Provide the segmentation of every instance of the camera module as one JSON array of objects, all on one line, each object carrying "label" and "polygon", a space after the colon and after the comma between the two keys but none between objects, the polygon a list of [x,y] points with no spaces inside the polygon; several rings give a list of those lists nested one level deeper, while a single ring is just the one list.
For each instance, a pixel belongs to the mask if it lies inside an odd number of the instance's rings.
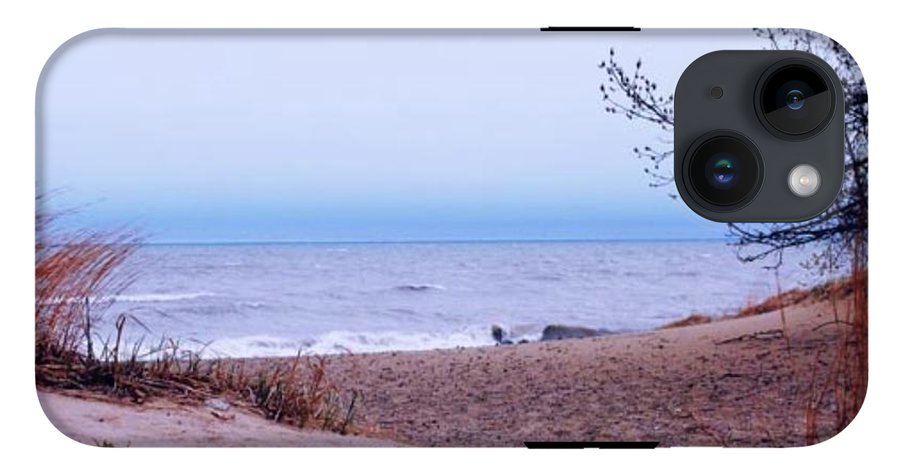
[{"label": "camera module", "polygon": [[825,59],[801,51],[785,50],[722,50],[708,53],[694,60],[679,77],[674,96],[674,124],[673,179],[681,198],[693,212],[712,221],[732,223],[775,223],[807,220],[826,211],[838,195],[844,182],[844,96],[840,77]]}]

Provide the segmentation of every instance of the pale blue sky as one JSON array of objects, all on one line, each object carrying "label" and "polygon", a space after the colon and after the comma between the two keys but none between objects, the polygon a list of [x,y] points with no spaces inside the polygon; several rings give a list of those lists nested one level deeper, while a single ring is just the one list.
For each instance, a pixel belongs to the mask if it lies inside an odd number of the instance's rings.
[{"label": "pale blue sky", "polygon": [[659,80],[662,91],[672,90],[680,72],[696,57],[711,50],[758,48],[762,43],[750,33],[561,33],[526,31],[498,33],[397,33],[142,34],[111,31],[89,34],[64,48],[45,72],[39,113],[43,121],[39,187],[51,193],[50,208],[80,210],[65,220],[65,226],[100,228],[130,226],[158,242],[515,239],[721,238],[725,227],[694,216],[685,205],[648,186],[642,163],[629,152],[634,146],[663,145],[669,139],[655,128],[605,113],[598,89],[606,74],[597,67],[612,45],[626,65],[642,57],[647,73]]}]

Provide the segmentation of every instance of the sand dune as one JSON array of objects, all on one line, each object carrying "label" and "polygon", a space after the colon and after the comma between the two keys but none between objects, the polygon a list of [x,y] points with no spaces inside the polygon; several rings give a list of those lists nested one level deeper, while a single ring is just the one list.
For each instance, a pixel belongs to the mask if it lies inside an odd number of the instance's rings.
[{"label": "sand dune", "polygon": [[[331,374],[342,387],[360,389],[366,397],[361,409],[363,419],[409,444],[449,446],[522,445],[524,441],[572,440],[577,441],[659,441],[663,445],[793,446],[806,444],[806,409],[813,396],[823,392],[843,326],[833,325],[836,310],[843,315],[849,312],[849,300],[838,302],[836,308],[828,300],[796,305],[785,310],[783,326],[780,312],[647,333],[483,348],[345,356],[330,363]],[[825,391],[817,437],[824,440],[835,433],[834,403]]]}]

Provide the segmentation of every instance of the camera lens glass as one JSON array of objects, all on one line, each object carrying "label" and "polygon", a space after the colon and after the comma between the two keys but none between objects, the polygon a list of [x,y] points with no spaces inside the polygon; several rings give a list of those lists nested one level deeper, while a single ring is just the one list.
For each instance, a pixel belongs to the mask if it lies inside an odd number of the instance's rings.
[{"label": "camera lens glass", "polygon": [[701,141],[699,145],[693,148],[686,162],[689,185],[703,201],[717,208],[738,208],[751,199],[759,188],[761,177],[761,165],[758,155],[753,148],[740,138],[729,135],[718,135]]},{"label": "camera lens glass", "polygon": [[828,121],[832,114],[834,106],[833,94],[824,78],[811,67],[799,64],[790,64],[777,69],[766,78],[761,90],[760,105],[761,113],[765,121],[780,132],[790,135],[803,135],[813,132]]},{"label": "camera lens glass", "polygon": [[805,95],[802,91],[797,89],[792,89],[788,94],[787,101],[787,105],[790,109],[794,110],[798,110],[802,108],[804,104],[805,100]]},{"label": "camera lens glass", "polygon": [[710,183],[715,187],[721,190],[725,190],[734,187],[738,182],[735,178],[738,172],[737,162],[732,154],[722,152],[714,155],[707,160],[707,176],[711,178]]}]

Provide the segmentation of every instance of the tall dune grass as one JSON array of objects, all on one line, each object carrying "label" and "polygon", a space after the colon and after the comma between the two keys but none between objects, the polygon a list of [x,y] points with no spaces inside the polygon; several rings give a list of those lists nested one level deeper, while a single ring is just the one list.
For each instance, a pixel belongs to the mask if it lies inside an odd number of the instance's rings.
[{"label": "tall dune grass", "polygon": [[[813,391],[806,409],[806,444],[813,444],[822,440],[820,419],[829,414],[834,417],[836,428],[835,434],[841,431],[855,418],[864,401],[868,380],[868,287],[867,248],[865,240],[859,237],[853,244],[853,256],[850,275],[847,281],[850,296],[847,311],[842,313],[838,306],[838,295],[831,295],[834,320],[830,324],[837,326],[839,330],[839,337],[833,359],[818,391]],[[814,375],[812,381],[813,386],[820,385],[819,379]]]},{"label": "tall dune grass", "polygon": [[35,264],[35,352],[36,380],[39,387],[87,390],[124,398],[138,404],[155,397],[202,403],[214,398],[225,398],[234,403],[260,413],[267,418],[301,427],[313,427],[343,433],[350,431],[360,394],[343,392],[328,381],[325,358],[302,357],[249,368],[243,362],[225,359],[204,361],[199,353],[181,349],[177,340],[164,338],[150,348],[141,340],[127,347],[123,340],[126,325],[135,318],[127,313],[114,316],[114,335],[98,339],[98,325],[106,316],[111,297],[122,292],[135,278],[124,272],[122,266],[137,250],[140,243],[134,234],[126,232],[103,233],[83,232],[62,234],[53,232],[51,217],[38,213],[36,219]]},{"label": "tall dune grass", "polygon": [[38,363],[57,359],[94,358],[94,350],[91,344],[92,320],[101,314],[103,303],[98,297],[113,295],[128,286],[130,278],[121,273],[121,266],[137,249],[138,241],[133,235],[126,233],[108,233],[80,232],[52,236],[52,218],[39,212],[36,216],[35,267],[35,311],[36,359]]}]

